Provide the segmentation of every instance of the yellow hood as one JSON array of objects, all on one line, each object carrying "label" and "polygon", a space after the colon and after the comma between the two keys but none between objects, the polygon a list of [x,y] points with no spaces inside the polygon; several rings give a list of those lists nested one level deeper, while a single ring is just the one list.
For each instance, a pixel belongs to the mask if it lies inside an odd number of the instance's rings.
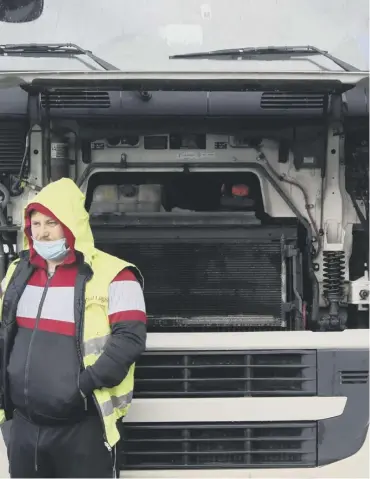
[{"label": "yellow hood", "polygon": [[[89,222],[89,215],[85,208],[85,196],[71,179],[63,178],[62,179],[51,183],[42,189],[28,204],[25,209],[25,218],[27,218],[30,207],[38,204],[49,210],[56,218],[68,228],[75,238],[75,242],[74,249],[84,254],[85,261],[90,264],[95,252],[93,236]],[[24,245],[25,249],[29,249],[29,242],[26,233],[24,236]]]}]

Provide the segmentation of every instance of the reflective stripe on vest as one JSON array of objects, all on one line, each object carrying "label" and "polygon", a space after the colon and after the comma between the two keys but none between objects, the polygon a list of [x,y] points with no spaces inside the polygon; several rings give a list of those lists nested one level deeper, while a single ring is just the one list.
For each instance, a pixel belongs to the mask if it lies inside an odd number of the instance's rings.
[{"label": "reflective stripe on vest", "polygon": [[101,410],[103,414],[103,416],[109,416],[109,415],[114,413],[114,408],[120,409],[124,409],[130,405],[132,401],[133,397],[133,391],[130,392],[130,393],[123,395],[119,397],[113,396],[111,396],[110,400],[106,401],[105,403],[101,404]]},{"label": "reflective stripe on vest", "polygon": [[91,339],[84,342],[84,354],[87,356],[91,354],[93,354],[97,355],[101,354],[108,339],[110,335],[105,336]]},{"label": "reflective stripe on vest", "polygon": [[[108,319],[108,299],[109,285],[121,270],[128,267],[136,268],[141,280],[141,275],[135,266],[99,251],[94,257],[91,266],[94,272],[93,278],[86,283],[85,300],[85,312],[83,338],[83,358],[85,367],[92,366],[98,359],[102,353],[111,333],[111,329]],[[135,363],[133,364],[122,382],[113,388],[102,388],[93,392],[98,404],[104,424],[107,441],[112,448],[120,439],[116,423],[120,419],[126,415],[133,397]]]}]

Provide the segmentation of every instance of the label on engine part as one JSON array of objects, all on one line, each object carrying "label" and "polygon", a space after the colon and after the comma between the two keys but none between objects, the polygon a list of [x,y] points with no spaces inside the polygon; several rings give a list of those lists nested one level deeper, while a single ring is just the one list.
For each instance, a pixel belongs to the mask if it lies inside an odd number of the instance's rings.
[{"label": "label on engine part", "polygon": [[303,162],[304,164],[308,164],[312,165],[315,164],[316,160],[315,157],[303,157]]},{"label": "label on engine part", "polygon": [[198,160],[213,159],[216,157],[215,153],[206,152],[188,151],[184,151],[178,154],[177,153],[176,158],[180,160]]},{"label": "label on engine part", "polygon": [[101,150],[105,149],[105,145],[104,142],[92,142],[91,145],[91,149],[94,150]]},{"label": "label on engine part", "polygon": [[214,148],[217,149],[227,149],[228,147],[228,143],[226,142],[217,141],[216,143],[215,141]]},{"label": "label on engine part", "polygon": [[54,142],[52,143],[51,144],[51,159],[63,159],[68,158],[68,143],[58,143]]}]

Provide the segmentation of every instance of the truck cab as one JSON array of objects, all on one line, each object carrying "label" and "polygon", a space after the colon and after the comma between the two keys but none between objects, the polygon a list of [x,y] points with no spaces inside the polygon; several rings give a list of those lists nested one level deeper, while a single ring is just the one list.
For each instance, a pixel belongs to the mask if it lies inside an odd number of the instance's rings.
[{"label": "truck cab", "polygon": [[[140,1],[141,19],[125,4],[124,16],[111,15],[107,4],[80,32],[77,11],[71,16],[72,3],[67,0],[61,13],[54,0],[22,0],[22,6],[4,2],[0,15],[0,111],[0,277],[23,247],[23,208],[44,185],[63,177],[72,178],[84,194],[97,248],[137,264],[143,274],[148,317],[148,348],[136,366],[134,401],[122,424],[118,458],[123,476],[133,478],[240,477],[297,478],[369,477],[369,444],[369,346],[368,208],[369,72],[338,57],[316,46],[251,47],[214,50],[215,24],[219,33],[232,12],[209,5],[201,5],[199,26],[194,5],[178,13],[172,1],[162,10]],[[252,29],[254,23],[265,26],[265,13],[247,12],[246,2],[239,2],[239,19],[234,19],[233,40],[243,38],[248,24],[256,46],[261,35],[268,46],[269,28]],[[105,48],[94,49],[77,39],[90,28],[93,47],[98,29]],[[60,28],[66,16],[75,43],[65,43]],[[274,23],[279,29],[285,7],[273,4]],[[312,28],[308,20],[314,1],[307,10],[302,2],[299,7],[308,16],[301,29]],[[345,7],[347,26],[359,24]],[[57,42],[48,44],[50,24]],[[322,32],[333,41],[328,21]],[[101,28],[108,15],[109,35]],[[43,44],[38,39],[39,31],[45,31]],[[144,40],[136,31],[145,27]],[[160,23],[160,36],[152,33]],[[325,11],[316,21],[325,22]]]},{"label": "truck cab", "polygon": [[[320,477],[326,477],[365,447],[368,421],[368,229],[368,193],[367,172],[368,142],[367,73],[288,73],[214,72],[150,73],[103,71],[99,72],[9,72],[0,75],[1,101],[9,106],[1,128],[3,270],[21,247],[23,206],[45,184],[63,177],[73,178],[85,194],[97,248],[138,264],[144,275],[149,324],[148,349],[137,365],[134,403],[122,426],[120,462],[128,477],[186,477],[182,474],[194,469],[201,475],[223,471],[233,478],[242,472],[258,478],[260,473],[310,474],[320,466]],[[345,444],[339,439],[345,430],[348,438]]]}]

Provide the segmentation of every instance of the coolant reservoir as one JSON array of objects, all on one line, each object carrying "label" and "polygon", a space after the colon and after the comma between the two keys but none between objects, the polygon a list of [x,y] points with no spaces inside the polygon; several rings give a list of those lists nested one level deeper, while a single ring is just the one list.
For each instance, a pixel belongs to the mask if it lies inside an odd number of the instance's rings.
[{"label": "coolant reservoir", "polygon": [[131,185],[127,184],[118,186],[118,211],[122,213],[135,212],[159,212],[161,208],[161,185]]},{"label": "coolant reservoir", "polygon": [[161,209],[161,185],[142,185],[139,187],[138,202],[138,211],[143,212],[159,212]]},{"label": "coolant reservoir", "polygon": [[100,185],[94,190],[92,202],[90,209],[90,214],[96,215],[101,214],[110,214],[118,212],[118,189],[116,185]]}]

